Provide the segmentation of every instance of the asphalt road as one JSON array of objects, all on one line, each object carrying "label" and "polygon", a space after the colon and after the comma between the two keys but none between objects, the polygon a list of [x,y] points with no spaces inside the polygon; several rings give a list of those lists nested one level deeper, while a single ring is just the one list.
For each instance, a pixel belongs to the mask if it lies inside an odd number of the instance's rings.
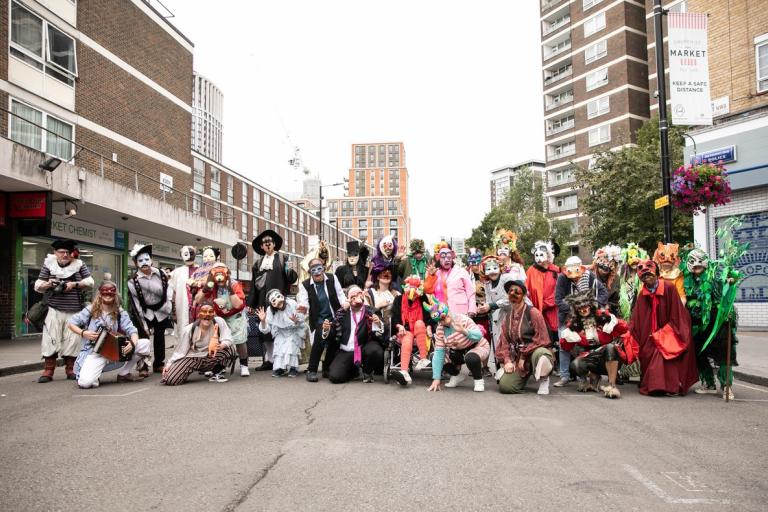
[{"label": "asphalt road", "polygon": [[[489,381],[485,393],[473,393],[469,379],[460,388],[428,394],[426,375],[407,390],[383,383],[334,385],[258,374],[215,385],[195,376],[189,384],[173,389],[159,385],[157,377],[138,384],[105,384],[95,390],[81,390],[58,374],[53,384],[35,384],[36,373],[0,378],[0,511],[162,510],[243,511],[282,510],[340,511],[355,510],[545,510],[564,511],[767,510],[768,388],[736,383],[737,402],[727,404],[715,396],[651,398],[638,395],[635,385],[622,386],[623,398],[614,402],[593,394],[578,394],[572,386],[539,398],[532,386],[528,395],[502,396]],[[114,371],[102,380],[114,382]]]}]

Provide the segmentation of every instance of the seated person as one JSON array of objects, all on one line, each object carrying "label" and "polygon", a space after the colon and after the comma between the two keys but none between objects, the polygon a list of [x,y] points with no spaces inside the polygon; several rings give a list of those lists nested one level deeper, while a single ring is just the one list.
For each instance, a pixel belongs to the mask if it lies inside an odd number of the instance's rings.
[{"label": "seated person", "polygon": [[358,376],[358,368],[362,366],[364,384],[374,382],[373,374],[383,372],[383,356],[384,352],[381,337],[383,330],[383,321],[364,305],[364,293],[358,286],[354,285],[347,290],[348,309],[343,308],[339,310],[331,328],[329,334],[331,338],[326,356],[333,355],[329,368],[329,380],[333,383],[345,383]]},{"label": "seated person", "polygon": [[[136,367],[138,362],[150,356],[151,346],[148,339],[139,339],[137,330],[131,321],[128,313],[120,305],[121,301],[115,282],[103,281],[94,295],[92,304],[70,318],[67,327],[82,338],[82,349],[75,363],[75,374],[80,388],[98,387],[100,378],[103,372],[120,368],[117,375],[117,382],[139,382],[144,378],[131,373]],[[130,338],[130,342],[122,350],[122,356],[132,355],[126,362],[112,361],[93,350],[101,328],[107,329],[108,331],[122,334]]]},{"label": "seated person", "polygon": [[482,369],[487,362],[490,354],[490,346],[479,328],[470,317],[464,314],[450,312],[447,305],[438,301],[434,296],[430,295],[424,308],[429,310],[432,321],[438,322],[434,338],[435,348],[432,359],[433,379],[428,391],[441,391],[441,377],[443,368],[451,377],[445,387],[450,388],[456,387],[466,378],[466,374],[462,373],[462,365],[466,364],[474,379],[474,391],[481,392],[485,390]]},{"label": "seated person", "polygon": [[562,349],[570,351],[573,356],[570,369],[581,378],[577,390],[582,392],[597,391],[601,375],[608,375],[608,385],[600,387],[606,398],[620,398],[621,394],[616,386],[616,381],[620,364],[627,362],[620,336],[628,331],[626,322],[618,319],[606,309],[598,309],[597,301],[590,289],[569,295],[565,300],[570,306],[571,310],[568,315],[560,344]]},{"label": "seated person", "polygon": [[163,373],[163,383],[170,386],[183,384],[193,372],[212,372],[213,376],[209,380],[213,382],[226,382],[225,368],[235,361],[236,355],[232,342],[230,329],[224,319],[215,316],[213,302],[206,299],[199,304],[197,319],[183,330],[175,350],[166,364]]},{"label": "seated person", "polygon": [[500,324],[501,328],[496,356],[503,370],[499,378],[499,391],[504,394],[518,394],[523,392],[528,379],[532,372],[539,385],[537,394],[549,395],[549,378],[554,362],[554,353],[548,348],[551,343],[547,326],[542,313],[526,301],[527,290],[522,281],[513,280],[505,283],[504,287],[507,292],[511,308],[501,319]]},{"label": "seated person", "polygon": [[403,293],[396,296],[392,305],[392,324],[394,333],[400,346],[400,370],[396,370],[391,373],[391,377],[401,385],[405,386],[411,384],[410,367],[414,341],[416,343],[419,353],[419,360],[414,369],[418,371],[428,367],[430,363],[427,350],[427,337],[432,335],[432,321],[428,311],[423,306],[425,300],[422,281],[417,274],[406,278],[403,283]]}]

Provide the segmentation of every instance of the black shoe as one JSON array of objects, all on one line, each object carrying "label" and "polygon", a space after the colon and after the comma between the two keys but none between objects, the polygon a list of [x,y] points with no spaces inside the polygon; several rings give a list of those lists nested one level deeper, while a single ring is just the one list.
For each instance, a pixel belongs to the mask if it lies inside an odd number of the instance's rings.
[{"label": "black shoe", "polygon": [[45,383],[50,382],[53,380],[52,377],[43,375],[43,376],[38,377],[37,383]]},{"label": "black shoe", "polygon": [[324,379],[328,379],[329,377],[329,371],[322,371],[322,376]]},{"label": "black shoe", "polygon": [[311,372],[311,371],[306,374],[306,380],[309,382],[318,382],[318,377],[316,372]]},{"label": "black shoe", "polygon": [[268,371],[273,369],[273,363],[269,361],[265,361],[258,367],[254,368],[254,371]]},{"label": "black shoe", "polygon": [[403,373],[398,370],[394,370],[389,373],[389,378],[395,381],[402,386],[407,386],[407,382],[403,374]]}]

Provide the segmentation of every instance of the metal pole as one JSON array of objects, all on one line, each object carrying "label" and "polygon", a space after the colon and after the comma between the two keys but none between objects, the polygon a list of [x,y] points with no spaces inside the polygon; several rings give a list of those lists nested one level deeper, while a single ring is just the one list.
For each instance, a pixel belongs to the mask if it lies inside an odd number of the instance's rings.
[{"label": "metal pole", "polygon": [[731,387],[731,377],[732,373],[731,362],[732,338],[731,321],[729,318],[727,326],[727,342],[726,365],[726,380],[724,388],[725,401],[729,402]]},{"label": "metal pole", "polygon": [[[662,18],[666,13],[662,6],[662,0],[654,0],[655,57],[656,61],[659,117],[662,187],[663,195],[669,197],[670,193],[670,163],[667,114],[666,103],[666,80],[664,72],[664,55]],[[671,243],[673,239],[672,234],[672,217],[671,204],[663,206],[664,237],[665,243]]]}]

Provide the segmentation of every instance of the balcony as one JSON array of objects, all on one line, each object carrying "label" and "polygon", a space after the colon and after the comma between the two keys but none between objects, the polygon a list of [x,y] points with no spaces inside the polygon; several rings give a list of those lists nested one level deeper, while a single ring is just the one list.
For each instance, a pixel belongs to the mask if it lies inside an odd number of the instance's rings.
[{"label": "balcony", "polygon": [[546,130],[546,135],[549,136],[565,131],[574,127],[576,122],[572,119],[556,127],[551,127]]},{"label": "balcony", "polygon": [[559,44],[553,48],[550,48],[549,54],[545,52],[544,59],[545,61],[550,59],[556,56],[564,53],[571,49],[572,46],[570,38],[561,44]]},{"label": "balcony", "polygon": [[546,36],[553,33],[564,26],[569,25],[571,20],[570,15],[564,17],[559,19],[552,24],[546,25],[547,22],[545,20],[545,26],[543,29],[543,35]]},{"label": "balcony", "polygon": [[541,8],[542,12],[546,11],[564,1],[565,0],[542,0],[541,3]]},{"label": "balcony", "polygon": [[547,160],[550,161],[554,160],[573,155],[576,153],[576,148],[574,143],[571,146],[560,149],[556,149],[548,152]]},{"label": "balcony", "polygon": [[559,107],[573,102],[573,94],[562,97],[558,97],[545,105],[545,110],[548,111],[555,109]]},{"label": "balcony", "polygon": [[550,173],[547,185],[550,188],[558,187],[575,182],[575,178],[573,173],[569,171],[570,172],[558,173]]},{"label": "balcony", "polygon": [[551,85],[573,74],[573,69],[569,65],[569,68],[559,73],[550,76],[544,79],[544,85],[546,86]]},{"label": "balcony", "polygon": [[578,203],[575,196],[568,196],[568,197],[560,199],[551,203],[550,204],[549,212],[552,214],[560,213],[577,209],[578,207]]}]

